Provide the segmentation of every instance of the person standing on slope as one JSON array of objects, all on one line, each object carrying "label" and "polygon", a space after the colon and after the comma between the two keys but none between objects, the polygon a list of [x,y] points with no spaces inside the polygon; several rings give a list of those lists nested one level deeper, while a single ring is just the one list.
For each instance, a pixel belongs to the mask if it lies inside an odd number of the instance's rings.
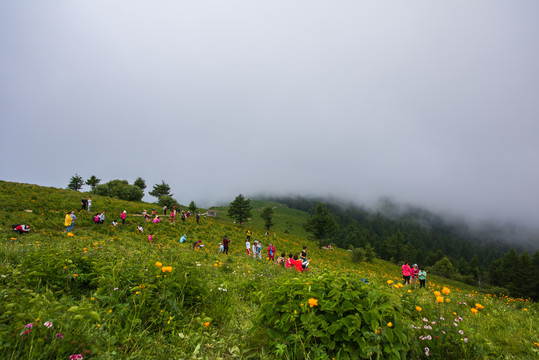
[{"label": "person standing on slope", "polygon": [[226,234],[222,241],[223,246],[224,248],[223,252],[227,255],[228,255],[229,247],[230,242],[232,242],[227,238]]},{"label": "person standing on slope", "polygon": [[427,273],[424,269],[425,268],[421,267],[420,268],[418,272],[418,277],[420,285],[419,286],[420,290],[422,288],[425,288],[425,285]]},{"label": "person standing on slope", "polygon": [[403,285],[408,285],[410,284],[410,280],[411,270],[410,266],[409,266],[407,261],[403,264],[402,269],[403,281]]}]

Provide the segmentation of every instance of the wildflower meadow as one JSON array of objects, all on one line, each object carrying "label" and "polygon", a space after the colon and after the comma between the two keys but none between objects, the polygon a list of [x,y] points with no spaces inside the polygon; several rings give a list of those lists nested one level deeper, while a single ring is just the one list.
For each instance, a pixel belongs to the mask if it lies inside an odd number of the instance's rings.
[{"label": "wildflower meadow", "polygon": [[[296,218],[278,214],[278,221],[287,222],[266,235],[260,221],[239,225],[229,220],[202,216],[199,223],[192,217],[172,223],[170,217],[163,216],[160,223],[146,222],[141,215],[143,210],[151,211],[157,205],[93,196],[92,213],[80,209],[81,192],[0,181],[0,359],[428,359],[539,359],[538,305],[529,300],[482,292],[470,286],[428,275],[426,289],[419,289],[418,284],[403,286],[398,266],[378,259],[371,263],[353,263],[345,249],[321,250],[307,238]],[[309,270],[303,273],[285,268],[263,256],[259,259],[248,256],[244,245],[246,228],[252,230],[252,239],[263,242],[263,254],[271,242],[278,253],[297,254],[306,244],[311,261]],[[70,233],[65,232],[64,216],[74,209],[77,219]],[[18,234],[11,230],[11,224],[29,224],[33,230],[27,234]],[[229,256],[220,253],[218,245],[225,235],[231,240]],[[95,224],[92,217],[103,210],[108,215],[104,224]],[[125,210],[128,215],[124,224],[110,225]],[[200,240],[204,246],[193,250],[192,244]],[[188,240],[179,242],[184,234]]]}]

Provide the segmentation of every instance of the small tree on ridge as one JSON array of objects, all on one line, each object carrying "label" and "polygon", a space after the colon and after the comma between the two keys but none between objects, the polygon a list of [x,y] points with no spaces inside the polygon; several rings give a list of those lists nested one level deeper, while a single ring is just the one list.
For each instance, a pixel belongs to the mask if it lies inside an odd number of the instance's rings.
[{"label": "small tree on ridge", "polygon": [[67,187],[67,188],[72,190],[79,191],[82,187],[84,185],[84,181],[82,177],[77,174],[75,174],[75,175],[71,177],[70,182]]},{"label": "small tree on ridge", "polygon": [[234,201],[230,203],[227,213],[230,217],[234,219],[241,224],[245,221],[252,216],[251,211],[252,208],[250,204],[250,199],[245,199],[243,195],[239,194]]}]

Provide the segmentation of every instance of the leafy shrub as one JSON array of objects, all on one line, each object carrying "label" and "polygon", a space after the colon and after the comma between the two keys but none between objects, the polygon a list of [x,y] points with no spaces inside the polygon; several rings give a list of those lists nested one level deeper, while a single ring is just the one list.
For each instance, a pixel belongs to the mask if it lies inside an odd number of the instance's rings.
[{"label": "leafy shrub", "polygon": [[268,293],[260,293],[263,302],[257,320],[259,326],[267,329],[269,338],[277,356],[301,359],[313,359],[333,357],[337,359],[364,358],[375,356],[392,359],[404,359],[409,349],[408,329],[403,326],[401,305],[390,301],[388,293],[374,289],[357,279],[331,273],[308,278],[293,278],[285,280]]},{"label": "leafy shrub", "polygon": [[365,250],[362,248],[353,248],[351,252],[351,261],[357,263],[364,261],[365,257]]},{"label": "leafy shrub", "polygon": [[119,199],[130,201],[140,201],[144,195],[143,191],[139,187],[134,185],[130,185],[126,180],[114,180],[102,185],[97,185],[92,191],[93,194],[111,197],[115,197]]},{"label": "leafy shrub", "polygon": [[167,195],[164,195],[159,197],[158,203],[160,207],[167,206],[167,208],[171,211],[172,211],[174,206],[175,206],[179,207],[179,203],[171,196]]}]

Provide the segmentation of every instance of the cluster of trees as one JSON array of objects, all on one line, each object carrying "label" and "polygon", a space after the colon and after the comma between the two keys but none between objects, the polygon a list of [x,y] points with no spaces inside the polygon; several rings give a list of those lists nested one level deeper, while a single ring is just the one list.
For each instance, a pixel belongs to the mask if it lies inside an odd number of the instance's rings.
[{"label": "cluster of trees", "polygon": [[[91,193],[93,194],[111,197],[129,201],[141,201],[144,196],[144,191],[147,186],[145,180],[140,177],[137,178],[131,186],[127,180],[113,180],[103,184],[99,184],[102,180],[93,175],[85,181],[80,175],[76,174],[71,178],[67,188],[76,191],[80,191],[85,184],[91,186]],[[175,206],[180,207],[179,203],[172,197],[171,189],[169,185],[162,180],[162,183],[153,185],[153,190],[147,194],[157,198],[158,203],[161,207],[166,206],[171,209]],[[188,207],[193,214],[199,209],[193,200]]]},{"label": "cluster of trees", "polygon": [[[249,220],[252,216],[252,207],[250,204],[250,199],[246,199],[242,194],[239,194],[229,205],[227,212],[228,216],[235,220],[237,222],[241,224]],[[271,206],[266,206],[268,207],[264,208],[260,216],[264,221],[265,229],[269,231],[274,224],[273,219],[274,211]]]},{"label": "cluster of trees", "polygon": [[[324,202],[326,211],[321,211],[320,206],[321,199],[296,198],[283,197],[270,199],[293,208],[309,212],[314,217],[321,213],[332,216],[337,226],[329,225],[330,231],[323,234],[311,232],[320,243],[332,243],[342,248],[366,249],[371,247],[379,258],[397,263],[405,261],[418,264],[437,274],[482,287],[489,291],[499,291],[515,297],[529,297],[535,300],[539,299],[539,250],[532,255],[525,251],[518,252],[503,243],[490,241],[469,235],[463,235],[462,229],[423,209],[412,209],[402,212],[397,216],[389,216],[380,212],[371,212],[357,206],[337,204]],[[308,231],[320,221],[314,221],[305,227]]]},{"label": "cluster of trees", "polygon": [[107,196],[129,201],[141,201],[144,195],[144,193],[142,189],[135,185],[130,185],[127,180],[113,180],[104,184],[98,185],[93,188],[91,192],[97,195]]},{"label": "cluster of trees", "polygon": [[146,185],[145,181],[140,177],[137,178],[131,186],[127,180],[113,180],[104,184],[100,184],[101,180],[94,175],[93,175],[85,181],[82,177],[77,174],[71,177],[71,178],[67,188],[76,191],[80,191],[85,184],[91,186],[91,193],[98,195],[107,196],[130,201],[139,201],[143,198]]}]

